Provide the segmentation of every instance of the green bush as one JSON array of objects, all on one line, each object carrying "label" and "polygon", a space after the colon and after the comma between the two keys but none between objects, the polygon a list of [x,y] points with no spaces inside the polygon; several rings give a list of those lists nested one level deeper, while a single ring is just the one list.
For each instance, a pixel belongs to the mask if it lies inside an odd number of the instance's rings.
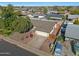
[{"label": "green bush", "polygon": [[5,25],[4,26],[4,22],[1,18],[0,21],[0,29],[3,29]]},{"label": "green bush", "polygon": [[79,14],[79,10],[77,9],[73,9],[75,10],[71,10],[71,14]]},{"label": "green bush", "polygon": [[77,19],[72,23],[78,25],[79,25],[79,19]]},{"label": "green bush", "polygon": [[21,14],[20,11],[16,11],[16,13],[12,5],[8,5],[8,6],[2,8],[1,10],[1,14],[0,17],[1,15],[0,22],[0,34],[9,35],[13,32],[18,32],[22,33],[30,30],[32,27],[33,26],[30,19],[28,18],[30,17],[23,17],[19,14]]},{"label": "green bush", "polygon": [[48,20],[51,20],[51,17],[48,17]]},{"label": "green bush", "polygon": [[10,30],[6,30],[6,28],[3,32],[3,34],[10,35],[12,31]]},{"label": "green bush", "polygon": [[61,35],[57,37],[57,40],[63,42],[64,40],[64,39]]}]

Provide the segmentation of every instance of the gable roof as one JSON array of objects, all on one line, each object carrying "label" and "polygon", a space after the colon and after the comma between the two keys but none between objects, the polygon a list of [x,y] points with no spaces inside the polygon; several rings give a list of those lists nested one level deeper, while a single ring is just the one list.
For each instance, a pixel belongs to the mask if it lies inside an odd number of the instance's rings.
[{"label": "gable roof", "polygon": [[33,16],[46,16],[43,14],[33,14]]}]

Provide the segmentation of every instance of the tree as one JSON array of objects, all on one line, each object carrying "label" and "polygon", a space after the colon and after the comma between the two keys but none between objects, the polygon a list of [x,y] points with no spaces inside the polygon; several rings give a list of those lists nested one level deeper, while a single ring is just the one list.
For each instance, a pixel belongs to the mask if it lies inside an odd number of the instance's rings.
[{"label": "tree", "polygon": [[53,10],[57,10],[56,11],[58,10],[58,6],[53,6]]},{"label": "tree", "polygon": [[9,17],[13,16],[14,11],[13,6],[9,4],[7,7],[3,7],[2,9],[2,13],[1,16],[5,19]]},{"label": "tree", "polygon": [[3,29],[5,25],[4,24],[3,20],[1,18],[0,21],[0,29]]},{"label": "tree", "polygon": [[43,11],[45,15],[48,11],[49,10],[45,7],[43,7]]},{"label": "tree", "polygon": [[21,16],[22,15],[21,11],[15,11],[14,14],[18,16]]},{"label": "tree", "polygon": [[30,17],[25,17],[21,16],[21,12],[19,11],[15,11],[13,6],[9,4],[8,6],[4,7],[1,9],[1,13],[0,24],[1,24],[0,27],[0,33],[3,34],[9,35],[13,32],[18,32],[22,33],[30,30],[32,27],[33,26],[30,19],[28,18]]},{"label": "tree", "polygon": [[71,13],[72,14],[79,14],[79,10],[78,9],[74,9],[74,11],[72,8]]},{"label": "tree", "polygon": [[[15,22],[15,24],[12,25],[15,25],[14,27],[15,27],[14,29],[14,31],[16,31],[16,32],[24,32],[26,28],[27,29],[27,20],[21,17],[19,18],[18,22]],[[15,24],[16,24],[16,25]],[[16,26],[16,27],[15,26]]]}]

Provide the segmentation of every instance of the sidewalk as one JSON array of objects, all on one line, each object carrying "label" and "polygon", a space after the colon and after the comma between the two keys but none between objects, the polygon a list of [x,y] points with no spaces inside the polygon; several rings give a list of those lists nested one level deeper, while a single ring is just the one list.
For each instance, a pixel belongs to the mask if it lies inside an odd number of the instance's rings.
[{"label": "sidewalk", "polygon": [[39,49],[46,39],[47,37],[42,36],[37,34],[36,33],[34,37],[30,42],[29,41],[27,45],[32,47],[35,48]]},{"label": "sidewalk", "polygon": [[48,37],[48,33],[43,32],[39,31],[36,31],[34,36],[33,39],[26,45],[39,49],[44,42],[47,38]]}]

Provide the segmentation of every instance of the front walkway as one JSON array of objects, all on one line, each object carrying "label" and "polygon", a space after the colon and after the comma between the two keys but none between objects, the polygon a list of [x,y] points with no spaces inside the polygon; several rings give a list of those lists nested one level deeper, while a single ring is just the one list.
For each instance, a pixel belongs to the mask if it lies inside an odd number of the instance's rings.
[{"label": "front walkway", "polygon": [[[39,49],[44,42],[47,38],[48,37],[48,33],[37,31],[36,30],[34,37],[33,38],[27,45],[32,47],[35,48]],[[42,35],[41,36],[41,34],[42,34]]]}]

